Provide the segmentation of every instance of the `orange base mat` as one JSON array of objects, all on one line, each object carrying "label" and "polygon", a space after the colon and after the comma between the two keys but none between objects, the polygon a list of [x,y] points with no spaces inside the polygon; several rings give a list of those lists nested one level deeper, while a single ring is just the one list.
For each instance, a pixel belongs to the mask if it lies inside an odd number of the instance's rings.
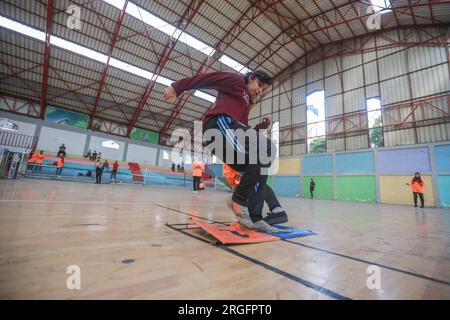
[{"label": "orange base mat", "polygon": [[258,232],[253,230],[247,229],[243,227],[238,223],[234,223],[228,226],[221,224],[212,224],[193,218],[192,217],[192,221],[205,231],[218,240],[223,244],[237,244],[256,243],[272,241],[280,240],[280,238],[275,236],[270,235],[262,232]]}]

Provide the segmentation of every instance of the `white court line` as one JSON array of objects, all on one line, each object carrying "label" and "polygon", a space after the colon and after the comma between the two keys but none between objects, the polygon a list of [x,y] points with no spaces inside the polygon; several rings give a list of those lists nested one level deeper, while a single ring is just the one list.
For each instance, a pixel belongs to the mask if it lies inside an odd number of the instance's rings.
[{"label": "white court line", "polygon": [[185,203],[187,204],[172,203],[138,202],[115,202],[105,201],[101,202],[97,201],[82,201],[60,200],[32,200],[10,199],[0,199],[0,202],[21,203],[64,203],[87,204],[97,204],[120,205],[152,205],[157,204],[177,206],[220,206],[215,204],[199,204]]}]

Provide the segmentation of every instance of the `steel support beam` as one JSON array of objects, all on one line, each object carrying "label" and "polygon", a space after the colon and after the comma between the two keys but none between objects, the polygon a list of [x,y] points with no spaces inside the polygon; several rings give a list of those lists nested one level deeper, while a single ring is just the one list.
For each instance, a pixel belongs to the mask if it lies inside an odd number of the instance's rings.
[{"label": "steel support beam", "polygon": [[160,75],[167,62],[168,61],[173,49],[177,43],[180,37],[192,20],[202,4],[205,0],[193,0],[188,7],[181,18],[176,27],[179,29],[177,38],[175,40],[171,37],[167,42],[157,66],[153,73],[154,75],[148,83],[144,92],[129,124],[127,130],[127,135],[129,136],[133,127],[134,127],[149,97],[152,92],[156,82],[157,77]]},{"label": "steel support beam", "polygon": [[46,108],[47,101],[46,97],[48,85],[49,64],[50,50],[50,41],[52,21],[53,0],[47,0],[47,6],[46,23],[44,52],[43,65],[43,74],[41,91],[40,106],[40,118],[44,119]]},{"label": "steel support beam", "polygon": [[112,40],[111,45],[108,51],[108,56],[106,64],[104,66],[96,96],[94,105],[89,120],[88,129],[92,129],[92,124],[98,108],[98,106],[108,72],[110,59],[116,43],[119,33],[125,14],[126,10],[129,0],[125,0],[123,7],[120,12],[118,20],[116,24]]}]

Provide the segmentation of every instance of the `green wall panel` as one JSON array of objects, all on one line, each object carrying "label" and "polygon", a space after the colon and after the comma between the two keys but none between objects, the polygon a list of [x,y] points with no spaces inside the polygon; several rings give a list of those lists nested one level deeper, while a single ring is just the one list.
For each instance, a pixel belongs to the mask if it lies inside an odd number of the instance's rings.
[{"label": "green wall panel", "polygon": [[336,200],[358,201],[371,202],[376,202],[376,187],[375,176],[336,176]]},{"label": "green wall panel", "polygon": [[272,176],[268,176],[267,182],[267,186],[268,184],[273,190],[273,178]]},{"label": "green wall panel", "polygon": [[313,178],[315,183],[314,198],[321,199],[333,199],[333,176],[304,176],[302,182],[302,198],[311,198],[309,188],[310,179]]}]

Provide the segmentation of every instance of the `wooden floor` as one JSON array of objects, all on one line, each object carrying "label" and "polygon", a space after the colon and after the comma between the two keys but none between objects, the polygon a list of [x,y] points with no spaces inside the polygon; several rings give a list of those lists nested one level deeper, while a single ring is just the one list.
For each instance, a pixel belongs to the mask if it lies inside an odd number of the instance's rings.
[{"label": "wooden floor", "polygon": [[[224,204],[230,193],[207,191],[194,195],[188,190],[122,185],[98,185],[81,183],[22,179],[0,181],[0,299],[319,299],[450,299],[450,210],[436,209],[420,209],[404,206],[284,198],[280,199],[287,211],[292,225],[315,231],[318,235],[268,243],[223,247],[202,241],[203,233],[197,230],[182,230],[190,214],[217,221],[232,221],[233,217]],[[71,265],[79,265],[81,272],[81,290],[70,290],[66,288],[67,268]],[[367,288],[368,268],[376,264],[380,271],[380,290]]]}]

